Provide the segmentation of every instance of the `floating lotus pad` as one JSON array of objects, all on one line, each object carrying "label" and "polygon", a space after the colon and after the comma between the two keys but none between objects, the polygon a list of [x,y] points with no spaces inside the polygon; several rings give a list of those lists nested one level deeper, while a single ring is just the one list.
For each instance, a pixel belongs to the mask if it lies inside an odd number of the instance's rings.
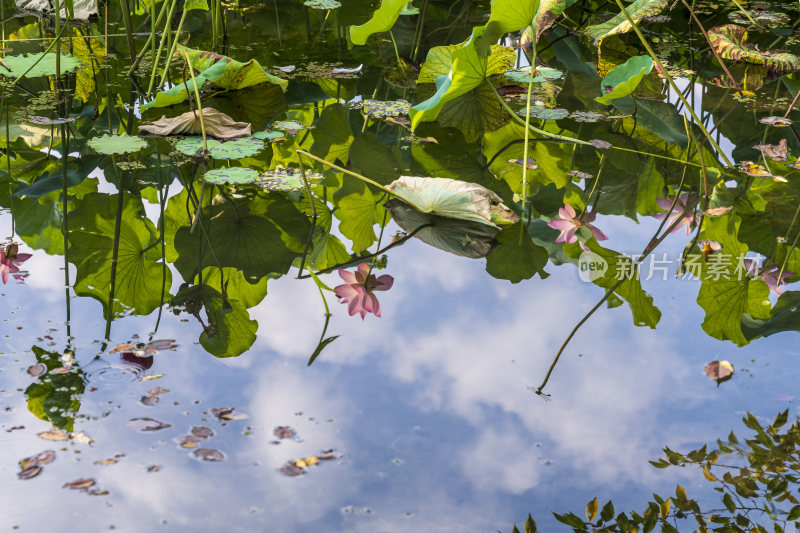
[{"label": "floating lotus pad", "polygon": [[244,167],[226,167],[208,171],[203,175],[203,180],[209,183],[222,185],[223,184],[244,184],[253,183],[258,177],[258,171]]},{"label": "floating lotus pad", "polygon": [[[299,191],[305,188],[301,175],[301,170],[294,168],[287,168],[279,167],[267,171],[261,174],[255,182],[263,188],[274,191],[280,191],[284,192]],[[321,182],[324,178],[322,174],[314,172],[306,172],[305,176],[310,185],[314,185]]]},{"label": "floating lotus pad", "polygon": [[591,123],[596,122],[607,117],[607,115],[595,112],[589,111],[578,111],[570,113],[570,118],[578,122],[582,122]]},{"label": "floating lotus pad", "polygon": [[296,134],[300,131],[307,129],[312,129],[312,126],[306,126],[296,121],[292,120],[286,121],[281,121],[273,123],[271,127],[274,130],[279,130],[292,135]]},{"label": "floating lotus pad", "polygon": [[341,3],[335,0],[306,0],[304,3],[305,6],[315,9],[324,10],[330,10],[335,9],[341,6]]},{"label": "floating lotus pad", "polygon": [[[549,108],[542,106],[530,106],[530,116],[541,119],[546,119],[559,120],[567,117],[570,113],[566,110],[561,108]],[[525,116],[526,108],[518,110],[518,114]]]},{"label": "floating lotus pad", "polygon": [[[537,68],[533,79],[533,83],[539,83],[550,80],[560,79],[563,75],[561,71],[557,69],[546,67]],[[530,80],[530,66],[517,71],[508,71],[504,73],[504,76],[513,82],[527,84]]]},{"label": "floating lotus pad", "polygon": [[[214,159],[225,160],[239,159],[255,155],[265,148],[263,140],[248,137],[232,141],[222,142],[211,139],[207,139],[207,146],[210,157]],[[203,141],[202,137],[186,137],[178,142],[175,147],[180,152],[187,155],[192,156],[203,150]]]},{"label": "floating lotus pad", "polygon": [[97,152],[106,155],[132,153],[137,152],[146,147],[147,143],[141,138],[123,133],[119,135],[105,135],[93,138],[88,141],[89,146]]},{"label": "floating lotus pad", "polygon": [[370,99],[366,99],[361,104],[361,108],[365,114],[375,118],[386,117],[396,117],[402,115],[407,114],[412,104],[402,99],[393,101],[382,101]]},{"label": "floating lotus pad", "polygon": [[[56,54],[52,53],[43,54],[41,53],[25,54],[13,56],[6,56],[3,58],[7,68],[0,67],[0,74],[9,77],[17,78],[24,74],[26,78],[56,75]],[[75,70],[82,65],[78,58],[71,55],[61,54],[60,59],[60,71],[63,73]],[[34,66],[30,71],[26,73],[31,66]]]},{"label": "floating lotus pad", "polygon": [[285,139],[285,134],[280,131],[260,131],[253,134],[252,137],[263,140],[267,140],[271,142],[277,142]]}]

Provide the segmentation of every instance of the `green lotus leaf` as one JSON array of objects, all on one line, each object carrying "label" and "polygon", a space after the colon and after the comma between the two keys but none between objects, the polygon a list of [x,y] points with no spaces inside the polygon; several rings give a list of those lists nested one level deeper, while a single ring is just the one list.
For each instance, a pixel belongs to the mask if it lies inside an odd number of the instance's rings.
[{"label": "green lotus leaf", "polygon": [[258,176],[258,171],[244,167],[222,167],[224,168],[214,169],[204,173],[203,180],[209,183],[216,184],[246,184],[254,182]]},{"label": "green lotus leaf", "polygon": [[147,146],[147,143],[141,138],[124,133],[119,135],[105,135],[93,138],[88,141],[89,146],[97,152],[106,155],[132,153],[137,152]]},{"label": "green lotus leaf", "polygon": [[[417,83],[436,83],[438,76],[446,76],[450,74],[453,64],[453,54],[463,45],[450,45],[448,46],[438,46],[431,49],[428,54],[417,79]],[[485,69],[485,75],[490,76],[503,73],[513,67],[516,57],[514,51],[508,47],[497,45],[492,45]]]},{"label": "green lotus leaf", "polygon": [[745,42],[748,36],[745,27],[729,24],[712,28],[708,32],[709,39],[712,47],[719,54],[721,58],[761,65],[767,70],[777,73],[791,72],[800,69],[800,58],[792,54],[787,53],[763,52],[749,46]]},{"label": "green lotus leaf", "polygon": [[[208,149],[209,156],[214,159],[223,160],[239,159],[255,155],[265,148],[263,141],[249,137],[226,142],[222,142],[211,139],[207,139],[206,145]],[[175,147],[179,152],[192,157],[203,150],[203,141],[202,137],[186,137],[178,142]]]},{"label": "green lotus leaf", "polygon": [[[0,66],[0,72],[3,76],[17,78],[24,74],[26,78],[56,75],[56,53],[35,53],[33,54],[23,54],[12,56],[5,56],[3,59],[7,68]],[[82,65],[78,58],[71,55],[61,54],[60,59],[60,67],[61,73],[68,72],[75,70]]]},{"label": "green lotus leaf", "polygon": [[[557,69],[546,67],[538,67],[532,81],[534,83],[540,83],[549,80],[559,79],[563,76],[563,72]],[[504,73],[505,77],[517,83],[525,84],[529,83],[530,73],[530,67],[526,67],[516,71],[508,71]]]},{"label": "green lotus leaf", "polygon": [[[530,116],[541,119],[559,120],[567,117],[570,113],[566,110],[561,108],[549,108],[542,106],[537,106],[535,105],[530,107]],[[523,108],[518,111],[519,115],[525,116],[526,108]]]},{"label": "green lotus leaf", "polygon": [[603,79],[601,83],[601,87],[604,94],[600,97],[594,99],[599,103],[608,104],[614,99],[630,95],[638,86],[643,78],[652,70],[654,63],[652,57],[643,55],[631,57],[624,63],[612,69]]},{"label": "green lotus leaf", "polygon": [[[536,41],[538,41],[542,33],[552,26],[556,19],[563,13],[565,9],[576,3],[577,0],[540,0],[533,25],[536,29]],[[529,32],[530,27],[524,31]]]},{"label": "green lotus leaf", "polygon": [[197,10],[208,11],[209,9],[208,5],[207,0],[187,0],[184,4],[184,10],[186,11],[193,10]]},{"label": "green lotus leaf", "polygon": [[278,142],[285,139],[285,135],[283,132],[277,131],[260,131],[253,134],[252,137],[263,140],[267,140],[271,142]]},{"label": "green lotus leaf", "polygon": [[[256,59],[243,63],[226,56],[210,52],[192,49],[179,45],[175,57],[184,57],[184,53],[188,56],[191,67],[200,72],[195,77],[199,89],[207,80],[220,88],[227,90],[238,90],[264,83],[269,83],[280,86],[285,93],[288,86],[288,81],[267,73]],[[194,88],[190,76],[185,82],[178,84],[166,91],[159,92],[154,100],[141,106],[144,110],[151,107],[161,107],[183,102],[188,96],[185,85],[193,92]]]},{"label": "green lotus leaf", "polygon": [[[305,187],[301,177],[300,169],[279,167],[266,171],[259,176],[253,181],[263,188],[274,191],[282,191],[286,192],[303,190]],[[305,176],[311,187],[323,181],[323,175],[315,172],[307,172]]]},{"label": "green lotus leaf", "polygon": [[495,278],[508,280],[512,283],[517,283],[525,279],[529,279],[538,273],[542,279],[549,276],[544,270],[550,256],[546,249],[534,243],[523,221],[519,220],[511,226],[502,229],[495,239],[500,246],[493,249],[487,257],[486,271]]},{"label": "green lotus leaf", "polygon": [[570,118],[578,122],[582,122],[591,123],[596,122],[603,119],[607,117],[607,115],[595,112],[589,111],[575,111],[570,114]]},{"label": "green lotus leaf", "polygon": [[307,129],[311,129],[313,126],[306,126],[299,122],[292,120],[288,120],[286,121],[281,121],[275,122],[270,126],[274,130],[278,130],[292,135],[296,134],[300,131]]},{"label": "green lotus leaf", "polygon": [[335,0],[306,0],[303,5],[314,9],[323,10],[332,10],[337,8],[341,6],[341,3]]},{"label": "green lotus leaf", "polygon": [[[595,44],[599,47],[602,40],[611,35],[627,33],[633,28],[623,13],[620,13],[609,20],[601,24],[590,26],[585,29],[585,33],[593,39]],[[645,18],[657,15],[667,6],[669,0],[636,0],[624,9],[635,23]]]},{"label": "green lotus leaf", "polygon": [[363,113],[374,118],[383,117],[396,117],[407,113],[411,107],[411,104],[405,100],[386,101],[382,101],[371,99],[366,99],[361,102],[361,106]]},{"label": "green lotus leaf", "polygon": [[389,31],[393,26],[408,2],[407,0],[382,0],[380,6],[373,14],[372,18],[362,25],[350,27],[350,37],[353,43],[357,45],[364,45],[368,37],[375,33]]}]

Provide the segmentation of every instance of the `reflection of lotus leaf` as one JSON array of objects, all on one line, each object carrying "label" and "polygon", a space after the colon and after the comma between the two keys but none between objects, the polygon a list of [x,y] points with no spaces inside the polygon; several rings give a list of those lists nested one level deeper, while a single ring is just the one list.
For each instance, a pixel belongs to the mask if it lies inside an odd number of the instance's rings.
[{"label": "reflection of lotus leaf", "polygon": [[[9,77],[18,77],[25,73],[35,63],[35,65],[24,77],[29,78],[56,75],[56,54],[52,53],[43,54],[41,53],[25,54],[13,56],[5,56],[4,59],[7,68],[0,67],[0,74]],[[61,73],[72,71],[80,67],[81,63],[79,59],[70,55],[62,54],[60,57],[60,67]],[[37,64],[36,62],[41,58],[42,58]]]},{"label": "reflection of lotus leaf", "polygon": [[242,184],[253,183],[258,176],[258,171],[244,167],[224,167],[217,169],[211,170],[205,173],[203,177],[204,181],[214,184]]},{"label": "reflection of lotus leaf", "polygon": [[[261,151],[264,147],[263,141],[250,137],[249,137],[223,143],[212,139],[207,139],[207,145],[209,156],[214,159],[238,159],[252,156]],[[182,153],[191,156],[195,155],[203,150],[203,141],[202,137],[186,137],[177,143],[175,148]]]},{"label": "reflection of lotus leaf", "polygon": [[[295,168],[285,168],[279,167],[267,171],[259,176],[255,181],[257,185],[272,191],[282,191],[287,192],[304,190],[304,185],[301,176],[300,170]],[[321,174],[314,172],[308,172],[304,175],[311,186],[321,182],[323,178]]]},{"label": "reflection of lotus leaf", "polygon": [[106,134],[101,137],[96,137],[88,141],[89,146],[99,153],[107,155],[131,153],[139,151],[147,145],[145,141],[138,137],[128,135],[124,133],[119,135],[110,135]]},{"label": "reflection of lotus leaf", "polygon": [[296,134],[300,131],[307,129],[311,129],[312,127],[304,125],[296,121],[292,120],[286,121],[281,121],[273,123],[271,127],[274,130],[279,130],[292,135]]},{"label": "reflection of lotus leaf", "polygon": [[[779,12],[773,12],[753,9],[749,13],[755,22],[770,28],[788,25],[791,20],[787,14]],[[742,12],[736,11],[728,14],[728,18],[733,22],[739,24],[749,24],[750,22],[746,16]]]},{"label": "reflection of lotus leaf", "polygon": [[748,36],[746,28],[731,24],[711,28],[708,32],[709,41],[712,47],[722,58],[762,65],[768,70],[778,73],[782,73],[800,69],[800,58],[792,54],[786,53],[764,52],[748,46],[745,42]]},{"label": "reflection of lotus leaf", "polygon": [[386,202],[386,206],[399,226],[409,233],[425,225],[431,225],[420,230],[415,236],[430,245],[458,255],[475,258],[487,256],[494,244],[494,238],[500,229],[497,224],[506,225],[517,220],[516,215],[502,203],[501,199],[493,192],[477,184],[452,179],[402,176],[387,187],[395,193],[418,206],[422,211],[417,211],[401,200],[393,199]]},{"label": "reflection of lotus leaf", "polygon": [[305,6],[315,9],[324,10],[330,10],[335,9],[341,6],[341,3],[335,0],[306,0],[304,3]]},{"label": "reflection of lotus leaf", "polygon": [[[602,40],[611,35],[627,33],[632,27],[624,13],[619,13],[609,20],[603,23],[587,27],[584,32],[591,37],[598,46]],[[637,22],[643,19],[657,15],[667,6],[668,0],[636,0],[625,8],[632,21]]]},{"label": "reflection of lotus leaf", "polygon": [[[561,108],[549,108],[542,106],[530,106],[530,116],[541,119],[548,119],[559,120],[567,117],[570,113],[566,110]],[[518,114],[525,116],[525,108],[518,110]]]},{"label": "reflection of lotus leaf", "polygon": [[370,99],[366,99],[361,104],[363,112],[372,117],[396,117],[400,115],[407,114],[411,107],[410,103],[402,99],[394,101],[382,101]]},{"label": "reflection of lotus leaf", "polygon": [[587,122],[589,123],[596,122],[606,117],[606,115],[590,111],[576,111],[571,113],[570,118],[578,122]]}]

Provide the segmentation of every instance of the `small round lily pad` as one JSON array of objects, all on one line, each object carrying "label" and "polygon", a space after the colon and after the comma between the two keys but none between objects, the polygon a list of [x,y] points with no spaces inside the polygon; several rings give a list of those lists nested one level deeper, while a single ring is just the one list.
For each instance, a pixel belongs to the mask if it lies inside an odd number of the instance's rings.
[{"label": "small round lily pad", "polygon": [[[248,137],[232,141],[222,142],[208,138],[206,144],[210,158],[221,160],[226,160],[239,159],[252,156],[258,153],[264,148],[264,144],[262,140]],[[180,152],[190,156],[194,156],[203,149],[203,141],[202,137],[186,137],[178,142],[175,147]]]},{"label": "small round lily pad", "polygon": [[285,134],[280,131],[259,131],[252,135],[255,139],[267,140],[271,142],[279,142],[285,138]]},{"label": "small round lily pad", "polygon": [[307,129],[311,129],[312,127],[304,125],[296,121],[292,120],[286,121],[281,121],[273,123],[271,127],[274,130],[279,130],[292,135],[296,134],[300,131]]},{"label": "small round lily pad", "polygon": [[[304,185],[300,170],[296,168],[289,168],[277,167],[261,174],[256,182],[260,186],[269,190],[287,192],[304,190]],[[321,174],[314,172],[307,172],[305,176],[311,186],[322,181],[323,177]]]},{"label": "small round lily pad", "polygon": [[[6,66],[0,66],[0,74],[7,77],[18,77],[24,74],[26,78],[56,75],[56,53],[45,53],[23,54],[3,57]],[[61,54],[60,59],[60,69],[61,73],[72,71],[80,67],[81,63],[77,57],[65,54]]]},{"label": "small round lily pad", "polygon": [[105,135],[93,138],[88,141],[89,146],[97,152],[106,155],[132,153],[137,152],[147,145],[145,141],[138,137],[128,135],[124,133],[119,135]]},{"label": "small round lily pad", "polygon": [[[535,83],[539,83],[549,80],[559,79],[564,75],[561,71],[557,69],[546,67],[538,67],[535,72],[532,82]],[[508,71],[504,73],[504,76],[514,82],[527,84],[530,80],[530,66],[516,71]]]},{"label": "small round lily pad", "polygon": [[[542,106],[530,106],[530,116],[541,119],[548,119],[557,120],[565,118],[570,114],[567,110],[560,108],[549,108]],[[525,116],[526,108],[518,110],[518,114]]]},{"label": "small round lily pad", "polygon": [[411,107],[411,104],[405,100],[386,101],[382,101],[370,99],[365,99],[361,104],[361,108],[366,115],[376,118],[385,117],[396,117],[402,115],[407,114]]},{"label": "small round lily pad", "polygon": [[224,167],[206,172],[203,177],[204,181],[214,184],[245,184],[255,182],[259,175],[258,171],[245,167]]},{"label": "small round lily pad", "polygon": [[304,3],[305,6],[315,9],[324,10],[330,10],[335,9],[341,6],[341,3],[335,0],[306,0]]},{"label": "small round lily pad", "polygon": [[602,119],[606,118],[606,115],[600,113],[589,111],[575,111],[570,114],[570,118],[578,122],[584,122],[591,123],[596,122]]}]

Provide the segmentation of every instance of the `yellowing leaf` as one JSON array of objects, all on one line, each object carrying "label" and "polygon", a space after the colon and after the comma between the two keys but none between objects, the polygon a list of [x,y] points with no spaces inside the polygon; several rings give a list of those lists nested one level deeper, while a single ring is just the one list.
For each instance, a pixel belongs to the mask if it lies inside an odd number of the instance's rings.
[{"label": "yellowing leaf", "polygon": [[308,464],[305,460],[301,459],[295,459],[293,464],[299,468],[307,468]]},{"label": "yellowing leaf", "polygon": [[305,461],[308,466],[312,466],[315,465],[319,463],[319,459],[315,456],[310,456],[305,459]]},{"label": "yellowing leaf", "polygon": [[707,470],[703,470],[703,474],[706,479],[713,482],[717,481],[717,478]]},{"label": "yellowing leaf", "polygon": [[585,511],[586,517],[589,522],[593,521],[598,511],[599,506],[597,498],[595,498],[587,504]]}]

